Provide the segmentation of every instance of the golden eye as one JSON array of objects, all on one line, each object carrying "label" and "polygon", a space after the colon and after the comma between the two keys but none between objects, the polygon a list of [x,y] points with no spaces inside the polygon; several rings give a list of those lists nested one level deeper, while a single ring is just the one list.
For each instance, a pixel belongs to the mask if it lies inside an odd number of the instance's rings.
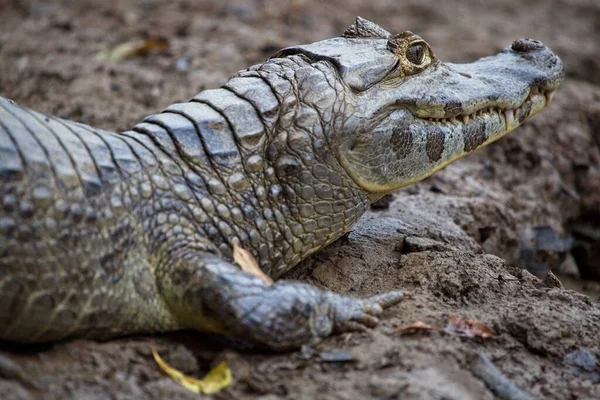
[{"label": "golden eye", "polygon": [[407,48],[405,55],[407,60],[412,63],[416,65],[420,65],[424,62],[426,51],[425,45],[422,43],[417,43]]}]

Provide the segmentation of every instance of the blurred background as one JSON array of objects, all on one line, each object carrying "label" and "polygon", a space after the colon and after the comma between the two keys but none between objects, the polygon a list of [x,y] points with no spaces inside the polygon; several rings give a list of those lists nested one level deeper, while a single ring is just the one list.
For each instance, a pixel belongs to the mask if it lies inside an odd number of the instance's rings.
[{"label": "blurred background", "polygon": [[[534,37],[551,46],[564,59],[569,78],[600,84],[598,45],[600,26],[600,7],[595,0],[521,1],[517,0],[489,1],[478,0],[443,2],[431,0],[294,0],[288,1],[266,0],[176,0],[170,1],[148,0],[1,0],[0,5],[0,85],[3,95],[24,100],[36,108],[113,129],[124,129],[152,109],[189,97],[206,87],[216,87],[233,73],[263,60],[281,47],[340,35],[357,15],[377,22],[391,32],[411,30],[423,36],[431,44],[439,59],[455,62],[470,60],[496,52],[520,37]],[[144,39],[157,41],[146,58],[134,53],[117,63],[99,62],[96,56],[107,49]]]}]

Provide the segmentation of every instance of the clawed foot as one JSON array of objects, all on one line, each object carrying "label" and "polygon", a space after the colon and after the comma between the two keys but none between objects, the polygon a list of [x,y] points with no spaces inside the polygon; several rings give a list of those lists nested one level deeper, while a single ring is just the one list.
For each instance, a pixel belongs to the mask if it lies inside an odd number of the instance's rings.
[{"label": "clawed foot", "polygon": [[214,332],[228,335],[275,350],[289,350],[320,341],[335,332],[362,331],[376,326],[384,309],[400,302],[405,295],[400,291],[392,291],[367,298],[359,298],[338,294],[300,282],[290,281],[278,281],[271,285],[265,283],[262,279],[244,272],[217,258],[204,257],[205,266],[203,279],[197,281],[201,286],[201,290],[192,291],[200,296],[186,299],[188,310],[201,309],[204,313],[198,324],[189,327],[205,330],[207,326]]},{"label": "clawed foot", "polygon": [[[316,343],[334,333],[353,331],[364,331],[377,325],[384,309],[400,302],[405,295],[400,291],[393,291],[362,299],[338,294],[298,282],[281,281],[262,291],[254,291],[243,297],[238,297],[234,304],[238,315],[242,314],[239,336],[244,337],[273,349],[290,349],[297,348],[305,344]],[[236,293],[245,290],[250,291],[248,287],[237,289]]]},{"label": "clawed foot", "polygon": [[399,303],[404,297],[403,291],[392,291],[362,299],[354,298],[331,294],[329,301],[334,314],[334,332],[360,331],[364,331],[370,328],[374,328],[379,322],[378,318],[383,312],[383,310]]}]

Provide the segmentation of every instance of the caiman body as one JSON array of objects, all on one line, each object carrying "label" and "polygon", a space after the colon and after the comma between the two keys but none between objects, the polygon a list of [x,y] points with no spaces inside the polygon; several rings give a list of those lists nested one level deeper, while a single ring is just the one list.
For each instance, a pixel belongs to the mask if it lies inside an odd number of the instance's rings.
[{"label": "caiman body", "polygon": [[117,335],[188,328],[227,335],[276,349],[292,348],[321,339],[333,332],[373,327],[381,310],[401,300],[400,290],[358,300],[297,282],[281,281],[269,286],[257,277],[241,271],[232,261],[232,245],[250,250],[266,273],[276,278],[307,256],[345,234],[372,202],[384,194],[421,179],[454,160],[504,135],[547,105],[563,76],[562,63],[548,48],[535,40],[521,39],[497,55],[468,64],[441,63],[423,40],[409,31],[395,36],[360,17],[340,38],[284,49],[266,62],[235,74],[221,89],[203,91],[188,103],[174,104],[161,113],[149,117],[129,131],[116,134],[32,111],[0,98],[0,339],[23,342],[51,341],[73,337],[107,338]]}]

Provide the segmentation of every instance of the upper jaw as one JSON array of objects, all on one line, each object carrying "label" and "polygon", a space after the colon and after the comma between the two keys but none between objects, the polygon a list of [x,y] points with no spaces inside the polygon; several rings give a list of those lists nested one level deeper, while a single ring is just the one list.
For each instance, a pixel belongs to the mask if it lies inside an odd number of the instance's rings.
[{"label": "upper jaw", "polygon": [[528,91],[525,97],[517,102],[517,106],[512,106],[504,107],[496,104],[492,101],[487,103],[480,104],[475,108],[460,113],[455,111],[447,114],[440,118],[424,116],[415,118],[425,123],[430,123],[442,125],[456,125],[461,124],[466,125],[474,121],[492,116],[498,116],[503,120],[507,130],[511,129],[519,125],[526,119],[536,114],[551,103],[557,89],[552,89],[546,90],[534,85]]},{"label": "upper jaw", "polygon": [[422,73],[411,77],[398,87],[396,105],[409,109],[415,118],[429,122],[444,124],[467,123],[486,114],[501,114],[507,122],[507,127],[513,125],[513,121],[521,122],[526,118],[538,112],[549,104],[565,76],[561,60],[549,49],[539,42],[529,39],[520,39],[497,55],[483,58],[468,64],[437,63]]}]

